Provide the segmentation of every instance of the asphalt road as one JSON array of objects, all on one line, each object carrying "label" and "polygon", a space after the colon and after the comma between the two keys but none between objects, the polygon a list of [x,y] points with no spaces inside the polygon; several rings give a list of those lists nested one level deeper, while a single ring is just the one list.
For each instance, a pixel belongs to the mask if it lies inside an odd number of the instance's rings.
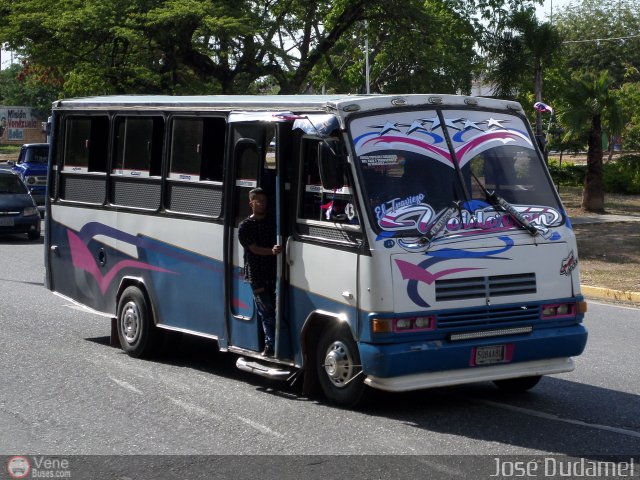
[{"label": "asphalt road", "polygon": [[[383,465],[409,477],[420,472],[440,472],[435,478],[460,478],[460,473],[482,473],[469,478],[488,478],[494,471],[494,457],[567,455],[577,458],[594,459],[601,455],[640,456],[640,310],[590,302],[586,323],[591,333],[585,354],[576,359],[576,371],[544,379],[528,394],[505,396],[489,383],[401,394],[374,392],[369,405],[358,411],[342,410],[299,395],[297,388],[275,384],[235,369],[235,356],[217,352],[214,342],[185,338],[176,349],[150,361],[133,359],[108,344],[109,320],[78,309],[44,289],[43,245],[17,236],[0,237],[0,455],[270,455],[266,457],[236,457],[216,462],[215,471],[233,470],[235,478],[270,478],[265,471],[276,471],[280,478],[299,478],[321,470],[324,477],[349,471],[350,478],[383,478],[383,474],[369,476]],[[128,462],[147,460],[169,478],[186,478],[166,465],[176,465],[176,457],[128,457]],[[138,467],[119,459],[111,469],[97,465],[96,471],[113,473],[102,478],[143,478],[130,473]],[[193,470],[190,478],[211,478],[211,465],[194,457],[181,457]],[[76,473],[71,478],[99,478]],[[418,455],[414,457],[386,457],[390,455]],[[266,470],[264,462],[277,462]],[[640,477],[640,463],[634,473]]]}]

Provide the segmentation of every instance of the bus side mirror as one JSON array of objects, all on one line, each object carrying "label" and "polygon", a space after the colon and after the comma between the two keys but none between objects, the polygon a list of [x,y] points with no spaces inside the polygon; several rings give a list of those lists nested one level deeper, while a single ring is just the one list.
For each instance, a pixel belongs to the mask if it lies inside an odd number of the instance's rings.
[{"label": "bus side mirror", "polygon": [[341,146],[339,142],[334,140],[325,140],[319,143],[318,150],[319,173],[323,188],[329,190],[341,189],[344,185],[344,170],[345,160],[341,153]]}]

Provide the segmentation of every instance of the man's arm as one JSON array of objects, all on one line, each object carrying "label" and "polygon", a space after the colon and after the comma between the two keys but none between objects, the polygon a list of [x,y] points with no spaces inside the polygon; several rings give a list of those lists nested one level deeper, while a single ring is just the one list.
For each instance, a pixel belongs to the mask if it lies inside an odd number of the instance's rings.
[{"label": "man's arm", "polygon": [[251,252],[256,255],[268,256],[273,255],[277,255],[281,253],[282,249],[281,245],[275,245],[271,247],[261,247],[256,244],[257,243],[253,243],[248,246],[248,248]]}]

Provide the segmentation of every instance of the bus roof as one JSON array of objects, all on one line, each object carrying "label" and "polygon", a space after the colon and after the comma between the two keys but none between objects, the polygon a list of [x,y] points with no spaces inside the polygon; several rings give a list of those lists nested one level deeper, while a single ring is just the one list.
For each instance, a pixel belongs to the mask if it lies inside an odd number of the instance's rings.
[{"label": "bus roof", "polygon": [[438,106],[461,107],[479,107],[500,110],[509,110],[522,113],[522,107],[517,102],[500,100],[489,98],[457,95],[421,94],[393,95],[353,95],[338,94],[332,95],[222,95],[184,96],[156,95],[125,95],[101,96],[58,100],[53,103],[54,110],[120,109],[195,110],[234,111],[263,111],[286,110],[294,112],[305,111],[332,111],[344,118],[353,112],[378,110],[404,106],[431,108]]}]

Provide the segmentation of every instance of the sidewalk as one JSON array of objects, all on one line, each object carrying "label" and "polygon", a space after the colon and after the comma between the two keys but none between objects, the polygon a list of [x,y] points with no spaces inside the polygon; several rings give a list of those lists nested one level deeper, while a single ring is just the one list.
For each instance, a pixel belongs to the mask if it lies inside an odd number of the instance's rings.
[{"label": "sidewalk", "polygon": [[[640,304],[640,292],[624,291],[607,288],[590,286],[586,285],[581,285],[581,291],[586,297],[612,301],[628,302]],[[571,217],[571,221],[572,225],[609,223],[622,222],[639,222],[638,228],[640,229],[640,216],[605,214],[582,214],[582,215]]]},{"label": "sidewalk", "polygon": [[623,215],[605,214],[583,214],[583,215],[571,217],[571,221],[572,225],[576,225],[594,223],[602,223],[625,222],[640,222],[640,216]]}]

